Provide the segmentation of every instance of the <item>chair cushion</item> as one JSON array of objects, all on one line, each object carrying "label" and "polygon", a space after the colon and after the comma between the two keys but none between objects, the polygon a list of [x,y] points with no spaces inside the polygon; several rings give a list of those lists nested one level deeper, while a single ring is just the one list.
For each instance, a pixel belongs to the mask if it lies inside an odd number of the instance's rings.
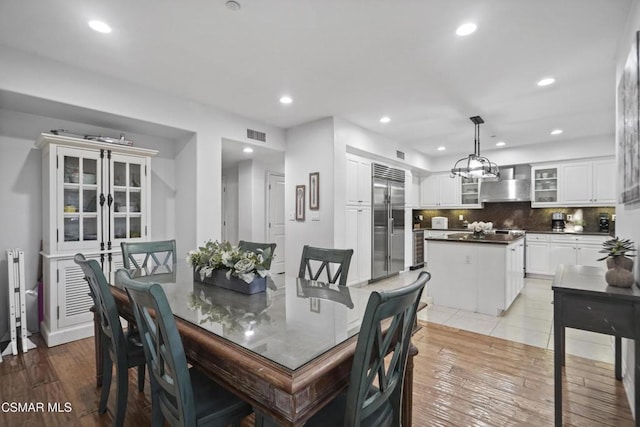
[{"label": "chair cushion", "polygon": [[198,420],[198,424],[206,424],[213,418],[217,418],[236,417],[240,414],[248,415],[252,412],[252,408],[246,403],[224,388],[215,382],[211,380],[203,373],[194,367],[189,370],[196,410],[196,417]]}]

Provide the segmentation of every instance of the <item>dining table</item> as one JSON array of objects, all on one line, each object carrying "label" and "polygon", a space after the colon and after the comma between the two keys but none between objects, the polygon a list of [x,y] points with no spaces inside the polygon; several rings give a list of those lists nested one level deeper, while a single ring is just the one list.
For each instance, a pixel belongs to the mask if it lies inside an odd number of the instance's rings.
[{"label": "dining table", "polygon": [[[268,277],[266,291],[250,295],[194,280],[193,268],[184,263],[151,271],[131,270],[130,273],[135,280],[159,283],[163,288],[172,309],[188,362],[250,404],[258,411],[284,426],[300,426],[345,389],[348,385],[358,335],[371,291],[366,287],[343,287],[281,274]],[[404,426],[411,426],[413,370],[413,359],[418,349],[411,344],[403,384],[402,417]],[[128,296],[117,282],[110,287],[121,317],[130,322],[135,322]],[[100,340],[96,339],[96,379],[99,386],[102,381],[102,366]],[[98,319],[94,317],[96,337],[100,332]]]}]

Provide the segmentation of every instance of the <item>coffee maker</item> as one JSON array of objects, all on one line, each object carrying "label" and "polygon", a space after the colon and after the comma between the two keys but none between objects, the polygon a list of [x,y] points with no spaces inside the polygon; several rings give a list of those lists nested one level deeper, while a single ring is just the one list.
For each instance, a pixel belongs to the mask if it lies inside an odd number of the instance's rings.
[{"label": "coffee maker", "polygon": [[565,214],[561,212],[555,212],[553,213],[552,214],[552,231],[560,231],[560,232],[564,231],[565,227]]},{"label": "coffee maker", "polygon": [[609,215],[606,213],[601,213],[599,219],[599,231],[608,233],[609,231],[609,224],[610,226],[609,219]]}]

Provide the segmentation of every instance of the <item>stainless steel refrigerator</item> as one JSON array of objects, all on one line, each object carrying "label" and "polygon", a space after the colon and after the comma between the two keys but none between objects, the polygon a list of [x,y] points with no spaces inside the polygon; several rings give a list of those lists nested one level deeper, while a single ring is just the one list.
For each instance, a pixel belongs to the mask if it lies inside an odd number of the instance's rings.
[{"label": "stainless steel refrigerator", "polygon": [[373,163],[372,168],[372,214],[373,218],[372,281],[380,279],[398,273],[404,269],[404,244],[405,223],[404,218],[405,174],[403,170],[396,169]]}]

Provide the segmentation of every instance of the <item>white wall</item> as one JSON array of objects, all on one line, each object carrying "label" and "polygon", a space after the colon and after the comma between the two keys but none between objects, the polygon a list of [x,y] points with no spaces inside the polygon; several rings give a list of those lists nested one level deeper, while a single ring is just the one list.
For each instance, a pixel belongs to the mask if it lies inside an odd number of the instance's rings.
[{"label": "white wall", "polygon": [[[633,205],[626,205],[620,204],[616,205],[616,233],[619,237],[630,239],[636,243],[636,249],[640,243],[640,227],[637,226],[640,222],[640,202]],[[616,90],[616,106],[618,106],[617,93],[617,89],[625,62],[629,53],[633,38],[636,31],[640,30],[640,2],[636,0],[634,4],[621,40],[616,57],[617,67],[615,86],[611,90]],[[623,339],[623,352],[622,356],[623,372],[623,380],[632,412],[634,410],[635,389],[634,380],[634,369],[635,363],[634,346],[632,340]],[[636,283],[640,283],[640,270],[638,267],[638,259],[636,258],[634,271]],[[619,159],[620,154],[616,148],[616,155]],[[618,186],[620,192],[621,186],[619,181]],[[621,111],[617,111],[618,118]],[[640,414],[633,414],[638,417]]]},{"label": "white wall", "polygon": [[226,221],[226,235],[222,237],[227,241],[237,243],[239,240],[238,234],[239,210],[239,202],[238,197],[239,193],[238,180],[238,165],[234,164],[233,166],[222,170],[225,181],[226,190],[224,196],[224,208],[225,210],[223,220]]},{"label": "white wall", "polygon": [[[614,135],[593,138],[589,138],[559,143],[547,143],[530,146],[507,148],[499,150],[483,150],[481,154],[499,165],[530,164],[598,157],[614,156],[615,152],[615,140]],[[434,158],[431,164],[433,172],[449,171],[457,160],[467,155],[453,155]]]},{"label": "white wall", "polygon": [[[116,79],[83,70],[36,56],[0,47],[0,90],[4,90],[54,101],[95,111],[109,113],[142,121],[164,125],[194,133],[195,137],[182,147],[181,155],[188,153],[190,158],[176,163],[176,175],[180,176],[179,183],[184,182],[185,186],[177,186],[188,192],[187,184],[193,188],[195,196],[181,205],[180,215],[176,218],[176,234],[191,237],[193,233],[193,244],[210,238],[219,240],[221,231],[221,140],[225,138],[250,143],[246,137],[246,127],[267,132],[266,146],[282,151],[284,147],[284,134],[282,130],[206,105],[168,95]],[[193,144],[196,149],[188,149]]]},{"label": "white wall", "polygon": [[[285,210],[287,217],[285,224],[285,272],[298,272],[302,249],[305,244],[313,246],[343,248],[343,246],[334,243],[334,180],[338,179],[334,174],[334,143],[333,118],[326,118],[298,126],[287,130],[287,147],[285,155]],[[319,172],[320,180],[320,209],[316,211],[309,211],[309,175],[313,172]],[[295,185],[306,185],[305,210],[305,221],[298,221],[292,220],[295,212]],[[320,221],[311,221],[311,212],[319,213]]]}]

